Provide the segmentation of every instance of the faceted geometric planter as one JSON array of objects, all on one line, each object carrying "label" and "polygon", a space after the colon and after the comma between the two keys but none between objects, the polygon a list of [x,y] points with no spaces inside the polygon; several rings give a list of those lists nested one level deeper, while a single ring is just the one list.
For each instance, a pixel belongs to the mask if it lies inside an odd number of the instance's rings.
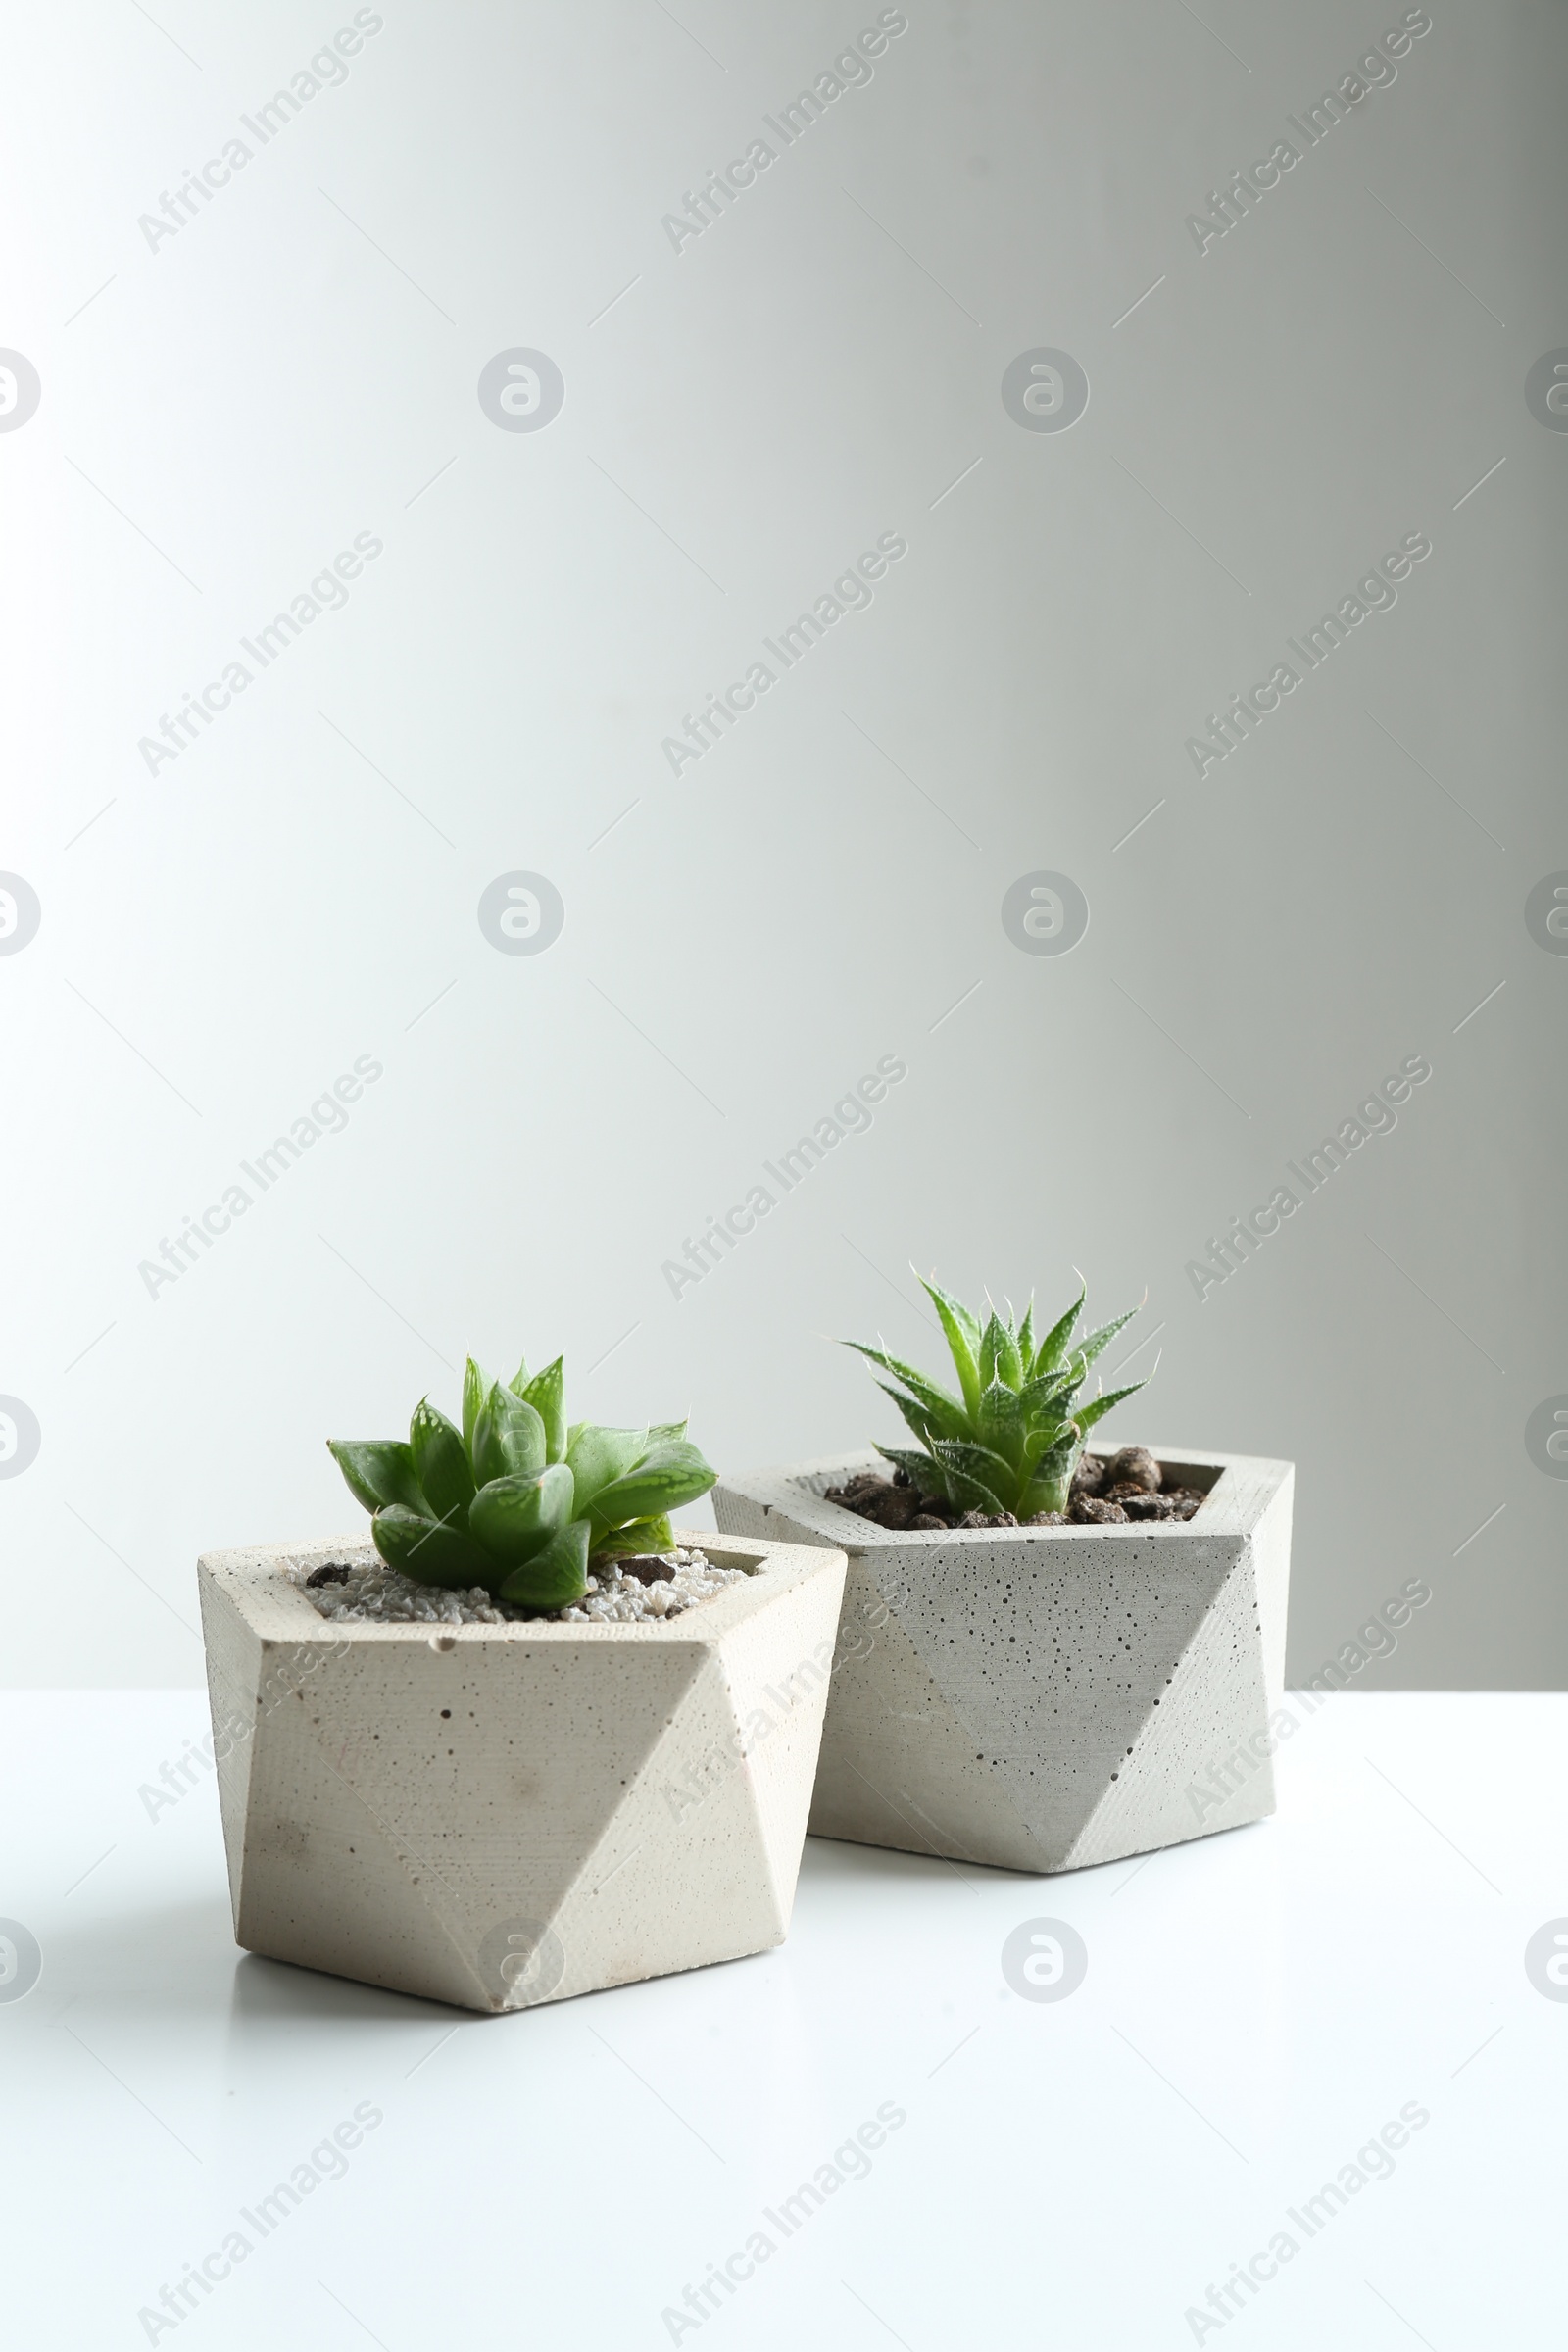
[{"label": "faceted geometric planter", "polygon": [[684,1535],[717,1565],[748,1567],[751,1576],[667,1621],[439,1625],[325,1621],[282,1569],[365,1554],[363,1527],[347,1543],[222,1551],[198,1562],[221,1807],[237,1942],[257,1953],[470,2009],[500,2012],[760,1951],[780,1942],[789,1928],[845,1571],[841,1551]]},{"label": "faceted geometric planter", "polygon": [[1268,1727],[1283,1676],[1294,1468],[1290,1463],[1152,1447],[1169,1484],[1204,1488],[1205,1501],[1191,1522],[890,1533],[821,1497],[855,1471],[884,1466],[868,1452],[722,1480],[713,1493],[714,1516],[726,1534],[837,1546],[849,1554],[844,1609],[809,1828],[816,1835],[1036,1872],[1057,1872],[1156,1848],[1264,1816],[1275,1808]]}]

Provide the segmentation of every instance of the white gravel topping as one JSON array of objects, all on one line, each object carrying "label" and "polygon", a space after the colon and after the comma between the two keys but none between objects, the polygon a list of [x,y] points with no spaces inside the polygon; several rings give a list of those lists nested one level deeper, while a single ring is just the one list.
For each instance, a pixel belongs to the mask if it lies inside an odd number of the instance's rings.
[{"label": "white gravel topping", "polygon": [[420,1584],[388,1565],[368,1546],[346,1551],[338,1564],[349,1568],[348,1578],[312,1586],[308,1580],[322,1562],[295,1559],[286,1563],[289,1576],[323,1619],[354,1622],[415,1622],[434,1624],[500,1624],[515,1622],[656,1622],[680,1614],[749,1574],[746,1569],[714,1565],[700,1550],[681,1548],[666,1556],[674,1566],[670,1577],[646,1584],[610,1563],[589,1572],[587,1592],[581,1600],[560,1611],[540,1611],[496,1601],[480,1587],[456,1592]]}]

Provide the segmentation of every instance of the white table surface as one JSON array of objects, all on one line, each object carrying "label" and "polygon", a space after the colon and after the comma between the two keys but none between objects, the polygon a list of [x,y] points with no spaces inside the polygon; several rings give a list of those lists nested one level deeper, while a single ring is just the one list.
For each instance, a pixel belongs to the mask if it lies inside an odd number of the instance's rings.
[{"label": "white table surface", "polygon": [[[1281,1808],[1273,1820],[1135,1861],[1044,1880],[808,1839],[790,1941],[765,1956],[488,2021],[240,1954],[232,1942],[219,1817],[211,1775],[152,1819],[140,1793],[206,1725],[197,1692],[11,1694],[0,1713],[7,1797],[0,1908],[38,1938],[43,1972],[25,1997],[1,2003],[8,2341],[22,2347],[360,2348],[727,2345],[735,2352],[1036,2347],[1369,2347],[1369,2352],[1560,2345],[1567,2331],[1568,2006],[1533,1986],[1523,1957],[1533,1932],[1568,1911],[1568,1696],[1342,1695],[1307,1716],[1280,1753]],[[1088,1944],[1088,1977],[1067,2000],[1034,2003],[1007,1988],[999,1955],[1009,1931],[1035,1917],[1068,1921]],[[265,2237],[240,2219],[361,2107],[382,2119]],[[884,2106],[907,2119],[788,2235],[767,2217]],[[1290,2218],[1407,2109],[1431,2119],[1310,2234]],[[252,2248],[193,2310],[160,2329],[137,2316],[237,2229]],[[1299,2250],[1211,2328],[1186,2316],[1283,2230]],[[663,2316],[760,2230],[775,2249],[699,2323]]]}]

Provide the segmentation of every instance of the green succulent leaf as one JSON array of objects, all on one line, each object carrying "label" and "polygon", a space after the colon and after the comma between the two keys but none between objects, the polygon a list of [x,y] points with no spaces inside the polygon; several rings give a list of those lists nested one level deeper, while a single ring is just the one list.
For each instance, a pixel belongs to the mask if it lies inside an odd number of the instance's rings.
[{"label": "green succulent leaf", "polygon": [[875,1449],[882,1457],[907,1473],[920,1494],[943,1495],[947,1494],[947,1481],[942,1467],[929,1452],[891,1447],[877,1444]]},{"label": "green succulent leaf", "polygon": [[978,1362],[982,1392],[999,1380],[1010,1390],[1017,1390],[1024,1375],[1015,1336],[993,1309],[982,1334]]},{"label": "green succulent leaf", "polygon": [[606,1427],[582,1422],[569,1431],[566,1460],[575,1480],[578,1512],[587,1512],[602,1491],[628,1473],[648,1449],[648,1430]]},{"label": "green succulent leaf", "polygon": [[982,1387],[979,1368],[980,1329],[975,1319],[966,1308],[932,1282],[922,1279],[922,1285],[935,1307],[950,1348],[966,1408],[971,1414],[976,1409]]},{"label": "green succulent leaf", "polygon": [[545,1546],[526,1561],[512,1569],[497,1588],[499,1598],[515,1604],[543,1609],[560,1608],[581,1598],[585,1592],[591,1528],[585,1519],[576,1519],[558,1529]]},{"label": "green succulent leaf", "polygon": [[586,1505],[596,1529],[621,1526],[631,1520],[657,1515],[665,1515],[709,1492],[718,1476],[694,1445],[682,1439],[653,1447],[624,1475],[601,1488]]},{"label": "green succulent leaf", "polygon": [[1082,1449],[1082,1432],[1076,1423],[1068,1422],[1052,1436],[1052,1440],[1035,1453],[1030,1468],[1030,1479],[1040,1478],[1054,1479],[1071,1472]]},{"label": "green succulent leaf", "polygon": [[1076,1402],[1091,1364],[1131,1317],[1124,1315],[1093,1332],[1074,1349],[1072,1342],[1084,1305],[1084,1293],[1039,1340],[1033,1299],[1016,1327],[1010,1305],[1004,1315],[990,1307],[985,1325],[931,1280],[923,1285],[936,1309],[961,1385],[959,1397],[879,1347],[848,1343],[899,1386],[878,1383],[926,1450],[918,1453],[878,1445],[878,1453],[907,1472],[926,1494],[942,1494],[952,1503],[992,1513],[1008,1509],[1022,1520],[1038,1510],[1064,1508],[1071,1476],[1082,1449],[1083,1432],[1136,1389],[1125,1388],[1079,1410]]},{"label": "green succulent leaf", "polygon": [[545,1422],[532,1404],[497,1383],[492,1386],[477,1415],[473,1439],[473,1475],[480,1486],[508,1476],[536,1478],[548,1462]]},{"label": "green succulent leaf", "polygon": [[416,1476],[411,1446],[401,1441],[328,1441],[328,1447],[356,1499],[370,1512],[394,1503],[421,1513],[428,1508]]},{"label": "green succulent leaf", "polygon": [[1061,1423],[1070,1418],[1070,1399],[1079,1384],[1079,1374],[1070,1366],[1027,1383],[1019,1393],[1018,1402],[1028,1424],[1033,1430]]},{"label": "green succulent leaf", "polygon": [[526,1384],[519,1394],[538,1412],[544,1425],[547,1461],[552,1464],[562,1462],[566,1453],[566,1433],[564,1398],[564,1358],[559,1355],[553,1362]]},{"label": "green succulent leaf", "polygon": [[977,1510],[990,1516],[1011,1507],[1004,1496],[997,1494],[988,1485],[950,1466],[942,1466],[942,1480],[948,1502],[961,1511]]},{"label": "green succulent leaf", "polygon": [[564,1462],[544,1468],[537,1476],[503,1475],[481,1487],[468,1510],[469,1532],[504,1571],[517,1566],[543,1549],[559,1529],[570,1522],[573,1506],[573,1480]]},{"label": "green succulent leaf", "polygon": [[959,1436],[965,1427],[965,1401],[881,1348],[873,1348],[852,1341],[844,1344],[858,1352],[904,1385],[926,1411],[933,1423],[946,1435]]},{"label": "green succulent leaf", "polygon": [[1103,1351],[1111,1340],[1139,1310],[1135,1308],[1099,1328],[1088,1336],[1072,1353],[1072,1360],[1082,1376]]},{"label": "green succulent leaf", "polygon": [[1079,1430],[1084,1434],[1117,1404],[1143,1388],[1147,1383],[1142,1381],[1099,1396],[1086,1405],[1075,1410],[1074,1419]]},{"label": "green succulent leaf", "polygon": [[947,1474],[954,1500],[961,1498],[954,1487],[957,1481],[989,1499],[973,1502],[968,1506],[994,1512],[1012,1507],[1008,1497],[1017,1491],[1017,1477],[1004,1459],[983,1445],[962,1442],[937,1441],[933,1447],[934,1455]]},{"label": "green succulent leaf", "polygon": [[371,1532],[376,1550],[389,1565],[420,1583],[450,1589],[490,1588],[497,1571],[482,1549],[458,1529],[396,1504],[379,1511],[372,1520]]},{"label": "green succulent leaf", "polygon": [[[913,1435],[924,1444],[929,1444],[931,1436],[931,1416],[922,1404],[884,1384],[878,1383],[883,1393],[891,1398]],[[966,1421],[960,1419],[959,1428],[967,1427]]]},{"label": "green succulent leaf", "polygon": [[611,1556],[668,1550],[675,1544],[668,1513],[711,1489],[717,1474],[689,1440],[685,1418],[635,1429],[609,1429],[587,1422],[565,1423],[564,1360],[560,1355],[530,1379],[525,1361],[509,1384],[491,1383],[473,1357],[466,1358],[463,1380],[461,1430],[424,1397],[411,1419],[409,1440],[327,1442],[351,1491],[372,1516],[372,1534],[381,1558],[417,1581],[436,1587],[477,1588],[542,1610],[561,1607],[582,1596],[590,1543],[597,1541]]},{"label": "green succulent leaf", "polygon": [[1086,1292],[1081,1288],[1078,1298],[1046,1336],[1037,1348],[1032,1370],[1035,1377],[1059,1369],[1065,1363],[1072,1333],[1082,1312]]},{"label": "green succulent leaf", "polygon": [[478,1414],[491,1384],[474,1359],[470,1355],[466,1360],[462,1393],[462,1425],[464,1443],[471,1457],[474,1429]]},{"label": "green succulent leaf", "polygon": [[475,1484],[460,1430],[425,1398],[416,1408],[410,1424],[410,1444],[418,1484],[433,1517],[445,1523],[462,1522],[462,1517],[473,1495]]},{"label": "green succulent leaf", "polygon": [[1020,1399],[1027,1411],[1037,1414],[1044,1409],[1054,1409],[1056,1401],[1081,1383],[1082,1374],[1070,1359],[1055,1367],[1026,1378],[1019,1392]]},{"label": "green succulent leaf", "polygon": [[1020,1472],[1029,1430],[1029,1423],[1021,1405],[1020,1397],[1004,1379],[998,1378],[983,1393],[974,1422],[974,1433],[981,1446],[1004,1460],[1014,1480]]},{"label": "green succulent leaf", "polygon": [[668,1515],[658,1515],[638,1519],[607,1533],[594,1546],[594,1557],[610,1559],[646,1554],[667,1553],[675,1548],[675,1539]]},{"label": "green succulent leaf", "polygon": [[1016,1504],[1012,1506],[1020,1520],[1046,1510],[1065,1511],[1071,1478],[1082,1448],[1082,1437],[1076,1426],[1070,1423],[1036,1459]]}]

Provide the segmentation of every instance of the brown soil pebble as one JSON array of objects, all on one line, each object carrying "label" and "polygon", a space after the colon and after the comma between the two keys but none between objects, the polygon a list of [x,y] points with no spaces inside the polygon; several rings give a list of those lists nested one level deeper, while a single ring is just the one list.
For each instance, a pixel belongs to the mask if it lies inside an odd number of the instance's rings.
[{"label": "brown soil pebble", "polygon": [[[1109,1462],[1085,1454],[1074,1473],[1067,1513],[1039,1512],[1022,1524],[1039,1527],[1188,1520],[1199,1510],[1204,1495],[1198,1489],[1159,1490],[1159,1466],[1145,1448],[1126,1448]],[[900,1470],[892,1481],[868,1470],[856,1473],[841,1486],[826,1489],[824,1498],[891,1532],[929,1532],[1016,1526],[1020,1523],[1010,1511],[993,1515],[974,1510],[960,1513],[942,1497],[920,1494],[907,1474]],[[638,1560],[618,1563],[628,1575],[644,1573]],[[656,1558],[650,1573],[668,1574],[669,1570]],[[1151,1469],[1156,1484],[1152,1489],[1147,1482]]]},{"label": "brown soil pebble", "polygon": [[592,1572],[598,1574],[601,1569],[606,1573],[618,1569],[622,1576],[636,1579],[645,1585],[673,1578],[675,1562],[662,1555],[617,1555],[597,1565]]},{"label": "brown soil pebble", "polygon": [[840,1487],[827,1489],[823,1497],[892,1532],[903,1532],[918,1525],[947,1527],[952,1524],[947,1505],[939,1498],[920,1495],[906,1473],[900,1473],[903,1483],[888,1480],[870,1472],[860,1472]]},{"label": "brown soil pebble", "polygon": [[1162,1476],[1159,1464],[1148,1449],[1140,1446],[1130,1446],[1122,1449],[1112,1458],[1107,1467],[1106,1484],[1110,1489],[1128,1486],[1152,1494],[1159,1492],[1162,1485]]},{"label": "brown soil pebble", "polygon": [[886,1528],[896,1531],[906,1529],[914,1517],[922,1515],[922,1500],[912,1489],[893,1489],[887,1499],[874,1498],[870,1515]]},{"label": "brown soil pebble", "polygon": [[877,1473],[869,1471],[862,1471],[855,1474],[840,1487],[826,1489],[827,1498],[841,1502],[852,1496],[884,1491],[889,1488],[890,1482]]},{"label": "brown soil pebble", "polygon": [[307,1587],[319,1588],[348,1581],[352,1571],[346,1563],[327,1563],[318,1567],[304,1580]]}]

